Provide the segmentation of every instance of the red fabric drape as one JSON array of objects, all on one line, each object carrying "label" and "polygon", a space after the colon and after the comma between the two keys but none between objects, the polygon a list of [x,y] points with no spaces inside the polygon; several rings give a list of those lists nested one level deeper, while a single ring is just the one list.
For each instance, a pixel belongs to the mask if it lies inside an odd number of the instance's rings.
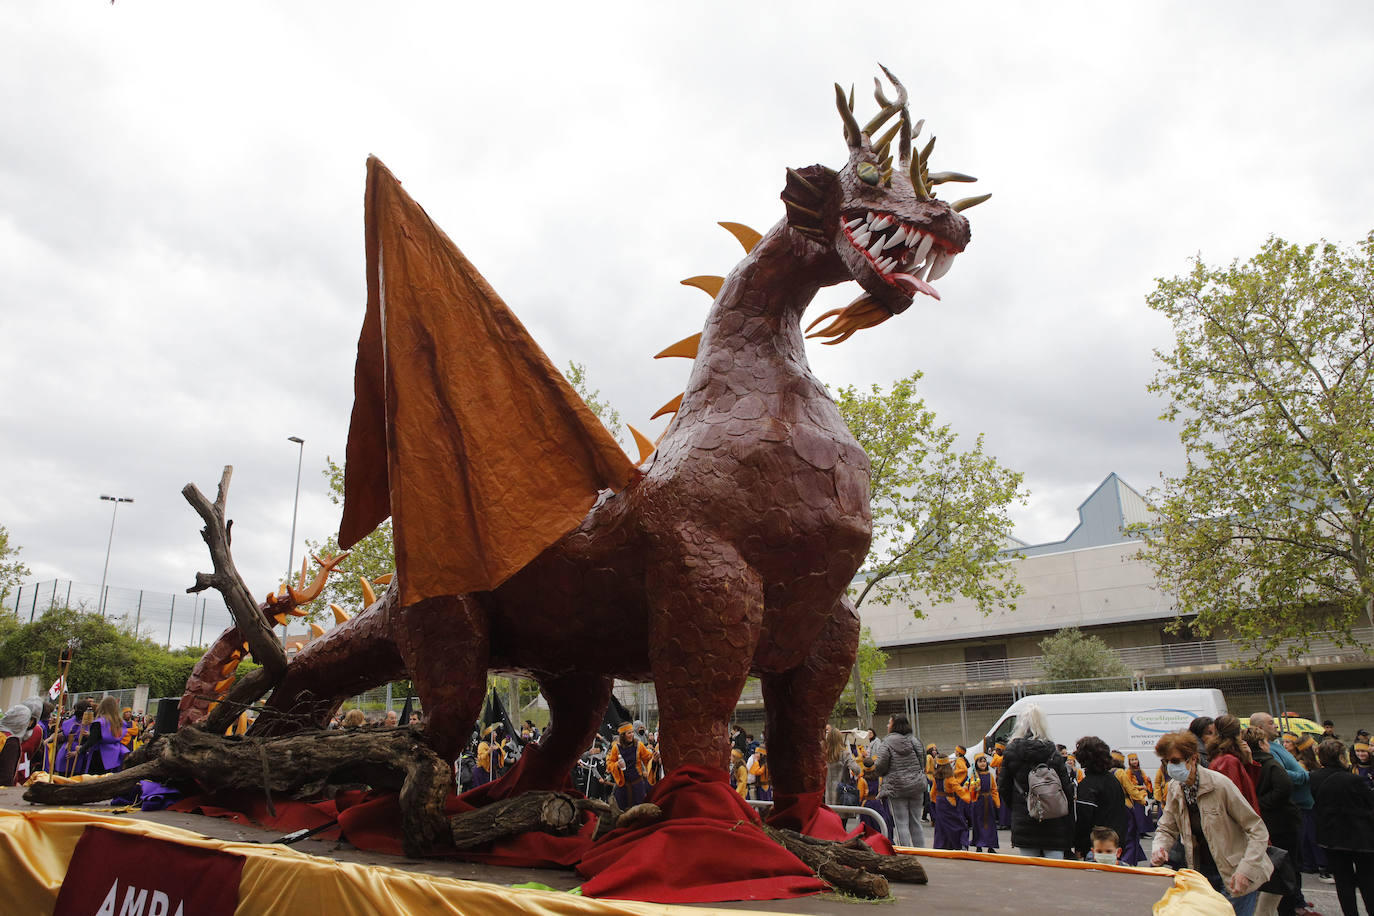
[{"label": "red fabric drape", "polygon": [[[655,786],[648,799],[665,812],[661,821],[611,832],[594,845],[590,839],[595,822],[589,819],[575,836],[560,837],[534,832],[492,844],[487,849],[447,854],[461,859],[515,867],[573,867],[586,879],[581,889],[588,896],[670,903],[694,903],[791,898],[821,892],[827,887],[801,862],[762,833],[757,813],[729,786],[727,773],[686,765],[669,774]],[[400,808],[394,792],[344,792],[331,801],[309,803],[274,798],[275,816],[268,813],[263,793],[244,791],[183,799],[170,809],[255,823],[284,833],[321,826],[337,817],[339,826],[320,835],[325,838],[341,838],[361,849],[402,856]],[[859,834],[879,853],[891,853],[891,843],[864,827],[847,834],[838,815],[823,806],[820,793],[776,797],[770,824],[837,841]],[[500,780],[447,800],[446,813],[453,815],[518,793],[528,782],[546,774],[536,748],[529,749],[517,767]]]}]

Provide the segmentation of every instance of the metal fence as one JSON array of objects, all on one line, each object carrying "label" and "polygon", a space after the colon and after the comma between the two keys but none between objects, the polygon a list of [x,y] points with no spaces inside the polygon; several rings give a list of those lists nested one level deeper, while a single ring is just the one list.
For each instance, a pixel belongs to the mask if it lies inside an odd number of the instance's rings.
[{"label": "metal fence", "polygon": [[[205,646],[233,623],[232,617],[217,592],[212,590],[193,595],[105,586],[103,607],[104,616],[120,626],[167,647]],[[70,580],[56,579],[23,585],[6,598],[3,611],[13,614],[22,622],[32,622],[51,608],[67,607],[96,614],[102,607],[100,586]],[[297,622],[295,635],[304,638],[309,629]]]}]

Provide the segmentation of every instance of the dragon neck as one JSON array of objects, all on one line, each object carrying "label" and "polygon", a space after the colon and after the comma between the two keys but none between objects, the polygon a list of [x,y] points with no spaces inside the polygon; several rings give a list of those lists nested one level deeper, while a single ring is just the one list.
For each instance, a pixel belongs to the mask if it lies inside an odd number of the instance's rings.
[{"label": "dragon neck", "polygon": [[684,406],[701,396],[710,397],[709,389],[724,381],[737,390],[739,383],[756,388],[758,364],[771,364],[774,370],[809,375],[801,319],[819,289],[847,278],[835,253],[790,229],[784,219],[772,227],[727,276],[713,304],[704,329],[692,375],[684,396]]}]

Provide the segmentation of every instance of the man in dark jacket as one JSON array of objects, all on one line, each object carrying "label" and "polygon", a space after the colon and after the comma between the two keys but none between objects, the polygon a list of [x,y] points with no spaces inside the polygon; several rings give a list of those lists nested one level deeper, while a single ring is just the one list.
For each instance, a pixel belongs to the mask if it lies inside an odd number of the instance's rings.
[{"label": "man in dark jacket", "polygon": [[[1011,840],[1022,855],[1062,859],[1072,847],[1074,828],[1074,783],[1065,760],[1049,737],[1044,715],[1036,705],[1025,710],[1004,755],[998,781],[999,795],[1009,803],[1012,813]],[[1033,819],[1027,808],[1027,780],[1032,770],[1040,764],[1047,764],[1059,778],[1070,812],[1062,817],[1044,820]]]},{"label": "man in dark jacket", "polygon": [[[1263,728],[1253,725],[1244,731],[1244,738],[1251,751],[1253,760],[1260,770],[1256,785],[1256,793],[1260,806],[1260,814],[1269,832],[1271,845],[1283,850],[1293,857],[1297,855],[1302,815],[1292,797],[1293,783],[1285,768],[1271,751],[1267,734]],[[1278,909],[1279,916],[1292,916],[1305,908],[1305,898],[1299,887],[1295,893],[1287,895],[1280,901]]]},{"label": "man in dark jacket", "polygon": [[1343,761],[1344,745],[1334,738],[1321,741],[1317,752],[1321,767],[1312,775],[1311,784],[1314,800],[1317,841],[1326,853],[1343,914],[1357,913],[1356,890],[1362,895],[1367,912],[1374,913],[1374,790],[1360,777],[1346,769]]}]

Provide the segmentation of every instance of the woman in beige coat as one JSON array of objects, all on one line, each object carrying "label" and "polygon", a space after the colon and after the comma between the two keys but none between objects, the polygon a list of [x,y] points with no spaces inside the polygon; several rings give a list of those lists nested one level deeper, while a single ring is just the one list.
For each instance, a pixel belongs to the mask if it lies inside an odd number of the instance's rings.
[{"label": "woman in beige coat", "polygon": [[1167,796],[1154,839],[1151,865],[1163,865],[1174,843],[1182,839],[1189,867],[1205,875],[1217,890],[1227,894],[1237,916],[1250,916],[1254,911],[1260,887],[1273,872],[1266,851],[1269,835],[1262,820],[1230,779],[1199,765],[1197,739],[1190,731],[1166,734],[1156,744],[1156,753],[1164,763],[1169,777]]}]

